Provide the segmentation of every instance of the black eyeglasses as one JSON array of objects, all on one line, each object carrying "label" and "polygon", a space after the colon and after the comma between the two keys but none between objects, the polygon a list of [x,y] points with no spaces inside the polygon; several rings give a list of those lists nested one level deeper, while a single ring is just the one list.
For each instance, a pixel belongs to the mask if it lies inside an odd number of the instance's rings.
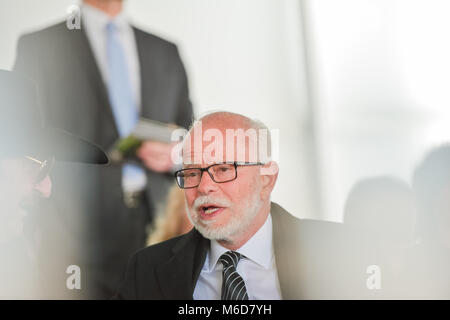
[{"label": "black eyeglasses", "polygon": [[27,169],[33,178],[33,183],[36,184],[40,183],[50,172],[53,166],[55,161],[55,157],[51,157],[43,161],[42,161],[30,156],[24,156],[27,161]]},{"label": "black eyeglasses", "polygon": [[206,171],[214,182],[219,183],[223,183],[235,180],[237,177],[237,166],[249,166],[264,165],[264,163],[258,162],[228,162],[226,163],[214,164],[209,166],[205,168],[191,168],[183,169],[179,170],[174,173],[178,186],[183,189],[186,189],[198,187],[200,184],[203,173]]}]

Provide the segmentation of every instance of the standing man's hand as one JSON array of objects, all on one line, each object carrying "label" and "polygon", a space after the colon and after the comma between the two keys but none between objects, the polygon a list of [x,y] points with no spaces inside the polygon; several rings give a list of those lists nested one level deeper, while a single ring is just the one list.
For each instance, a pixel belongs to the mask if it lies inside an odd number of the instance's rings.
[{"label": "standing man's hand", "polygon": [[167,172],[171,170],[174,164],[171,157],[172,149],[175,147],[176,143],[170,144],[154,141],[145,141],[137,151],[137,155],[142,161],[147,168],[156,172]]}]

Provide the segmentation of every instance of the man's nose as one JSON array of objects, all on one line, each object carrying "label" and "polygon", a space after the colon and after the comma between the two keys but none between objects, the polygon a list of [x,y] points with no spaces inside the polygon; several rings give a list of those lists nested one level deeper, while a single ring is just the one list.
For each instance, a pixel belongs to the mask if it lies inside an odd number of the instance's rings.
[{"label": "man's nose", "polygon": [[207,171],[204,171],[202,174],[201,180],[199,186],[196,188],[198,188],[198,192],[202,194],[207,194],[211,192],[213,192],[217,190],[217,183],[213,181],[211,177]]},{"label": "man's nose", "polygon": [[37,191],[45,198],[49,198],[51,194],[52,190],[52,183],[50,177],[47,175],[44,179],[34,186],[33,188]]}]

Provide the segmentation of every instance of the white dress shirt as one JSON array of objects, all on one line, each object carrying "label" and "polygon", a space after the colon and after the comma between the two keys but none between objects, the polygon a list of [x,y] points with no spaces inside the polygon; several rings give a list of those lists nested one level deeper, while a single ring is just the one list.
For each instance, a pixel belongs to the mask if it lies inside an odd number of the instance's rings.
[{"label": "white dress shirt", "polygon": [[112,18],[100,10],[87,4],[83,4],[81,9],[83,26],[93,52],[97,65],[100,69],[101,75],[106,87],[108,87],[107,42],[106,26],[108,22],[113,22],[117,27],[120,42],[122,46],[127,63],[128,71],[135,100],[136,105],[140,111],[141,97],[141,84],[139,59],[134,31],[124,16],[123,12]]},{"label": "white dress shirt", "polygon": [[[248,295],[250,300],[277,300],[281,299],[281,294],[276,265],[272,240],[272,219],[270,213],[262,227],[256,232],[252,238],[236,251],[244,256],[240,260],[237,266],[237,271],[244,280]],[[203,266],[195,287],[193,297],[196,300],[221,300],[222,276],[222,263],[218,262],[220,256],[229,250],[220,245],[217,241],[211,240],[209,249]]]},{"label": "white dress shirt", "polygon": [[[140,68],[136,42],[134,31],[127,21],[123,12],[112,18],[100,10],[87,4],[83,4],[81,10],[83,27],[87,36],[90,46],[92,50],[106,88],[108,88],[109,79],[107,45],[107,33],[106,26],[109,22],[113,22],[117,29],[119,41],[123,49],[125,57],[134,100],[136,106],[140,111],[141,107],[141,87]],[[145,174],[139,174],[137,175],[122,175],[122,186],[123,190],[132,192],[144,189],[147,183],[147,178]]]}]

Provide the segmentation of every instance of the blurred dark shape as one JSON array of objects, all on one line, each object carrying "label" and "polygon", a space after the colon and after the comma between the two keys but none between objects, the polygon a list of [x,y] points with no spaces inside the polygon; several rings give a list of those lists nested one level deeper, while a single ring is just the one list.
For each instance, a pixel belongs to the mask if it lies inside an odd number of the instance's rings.
[{"label": "blurred dark shape", "polygon": [[[0,277],[2,281],[0,287],[0,298],[13,299],[73,298],[75,292],[66,289],[66,268],[78,253],[77,248],[65,232],[61,215],[54,211],[51,201],[47,199],[51,193],[51,181],[48,175],[51,171],[53,160],[97,164],[105,164],[109,162],[105,153],[98,147],[82,139],[63,131],[44,126],[38,102],[37,91],[33,82],[11,71],[0,70],[0,236]],[[53,159],[47,163],[46,159]]]},{"label": "blurred dark shape", "polygon": [[413,244],[414,240],[414,226],[416,217],[416,210],[413,193],[411,189],[406,182],[396,178],[387,176],[381,176],[379,177],[367,178],[356,183],[352,188],[347,198],[344,209],[344,224],[372,232],[378,234],[381,240],[398,246],[405,246]]},{"label": "blurred dark shape", "polygon": [[71,135],[67,132],[50,127],[44,125],[41,113],[41,107],[38,103],[38,93],[35,84],[31,81],[15,72],[0,69],[0,158],[21,157],[25,155],[31,156],[42,159],[46,159],[50,155],[55,156],[58,161],[79,162],[98,164],[104,164],[108,163],[108,159],[104,152],[96,146],[76,136]]}]

